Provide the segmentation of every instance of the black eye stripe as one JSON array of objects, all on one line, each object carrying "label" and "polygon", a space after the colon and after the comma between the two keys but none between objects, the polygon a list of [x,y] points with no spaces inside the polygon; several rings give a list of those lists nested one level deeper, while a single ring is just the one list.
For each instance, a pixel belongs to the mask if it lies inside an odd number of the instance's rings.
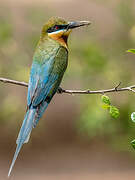
[{"label": "black eye stripe", "polygon": [[68,25],[56,25],[52,27],[47,30],[48,33],[54,32],[62,29],[67,29],[68,27]]}]

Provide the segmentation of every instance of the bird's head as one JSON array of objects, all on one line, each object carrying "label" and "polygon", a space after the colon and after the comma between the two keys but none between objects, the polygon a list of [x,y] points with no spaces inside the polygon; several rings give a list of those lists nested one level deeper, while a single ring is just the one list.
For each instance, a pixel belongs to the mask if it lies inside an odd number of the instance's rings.
[{"label": "bird's head", "polygon": [[62,45],[62,46],[67,47],[67,43],[68,37],[72,30],[72,29],[82,26],[88,25],[91,23],[88,21],[78,21],[68,22],[61,18],[57,17],[53,17],[49,19],[47,23],[43,26],[41,37],[42,39],[46,38],[50,38],[54,40],[55,40]]}]

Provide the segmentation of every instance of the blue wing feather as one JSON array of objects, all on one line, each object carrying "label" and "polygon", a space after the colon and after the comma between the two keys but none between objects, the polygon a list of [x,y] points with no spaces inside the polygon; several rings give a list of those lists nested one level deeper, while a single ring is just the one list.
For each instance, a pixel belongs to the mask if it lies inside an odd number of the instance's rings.
[{"label": "blue wing feather", "polygon": [[41,64],[35,61],[36,62],[33,62],[31,70],[31,74],[29,84],[27,100],[28,102],[28,106],[32,103],[33,106],[37,106],[41,101],[45,99],[53,85],[57,79],[58,77],[58,75],[52,73],[53,65],[54,60],[52,59],[41,65]]}]

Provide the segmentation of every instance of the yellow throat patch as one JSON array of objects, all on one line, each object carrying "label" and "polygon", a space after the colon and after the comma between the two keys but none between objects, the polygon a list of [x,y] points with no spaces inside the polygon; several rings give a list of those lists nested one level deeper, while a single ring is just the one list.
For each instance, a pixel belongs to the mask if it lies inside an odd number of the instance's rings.
[{"label": "yellow throat patch", "polygon": [[71,30],[65,31],[62,30],[57,32],[52,33],[48,33],[48,36],[53,39],[57,41],[63,46],[66,48],[68,48],[67,41],[68,37],[71,32]]}]

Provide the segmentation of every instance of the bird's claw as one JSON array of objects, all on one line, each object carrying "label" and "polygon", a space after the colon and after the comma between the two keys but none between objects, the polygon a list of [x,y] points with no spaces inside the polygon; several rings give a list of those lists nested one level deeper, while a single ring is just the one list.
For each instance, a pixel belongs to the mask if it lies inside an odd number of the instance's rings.
[{"label": "bird's claw", "polygon": [[57,93],[62,94],[63,92],[63,90],[60,86],[57,91]]}]

